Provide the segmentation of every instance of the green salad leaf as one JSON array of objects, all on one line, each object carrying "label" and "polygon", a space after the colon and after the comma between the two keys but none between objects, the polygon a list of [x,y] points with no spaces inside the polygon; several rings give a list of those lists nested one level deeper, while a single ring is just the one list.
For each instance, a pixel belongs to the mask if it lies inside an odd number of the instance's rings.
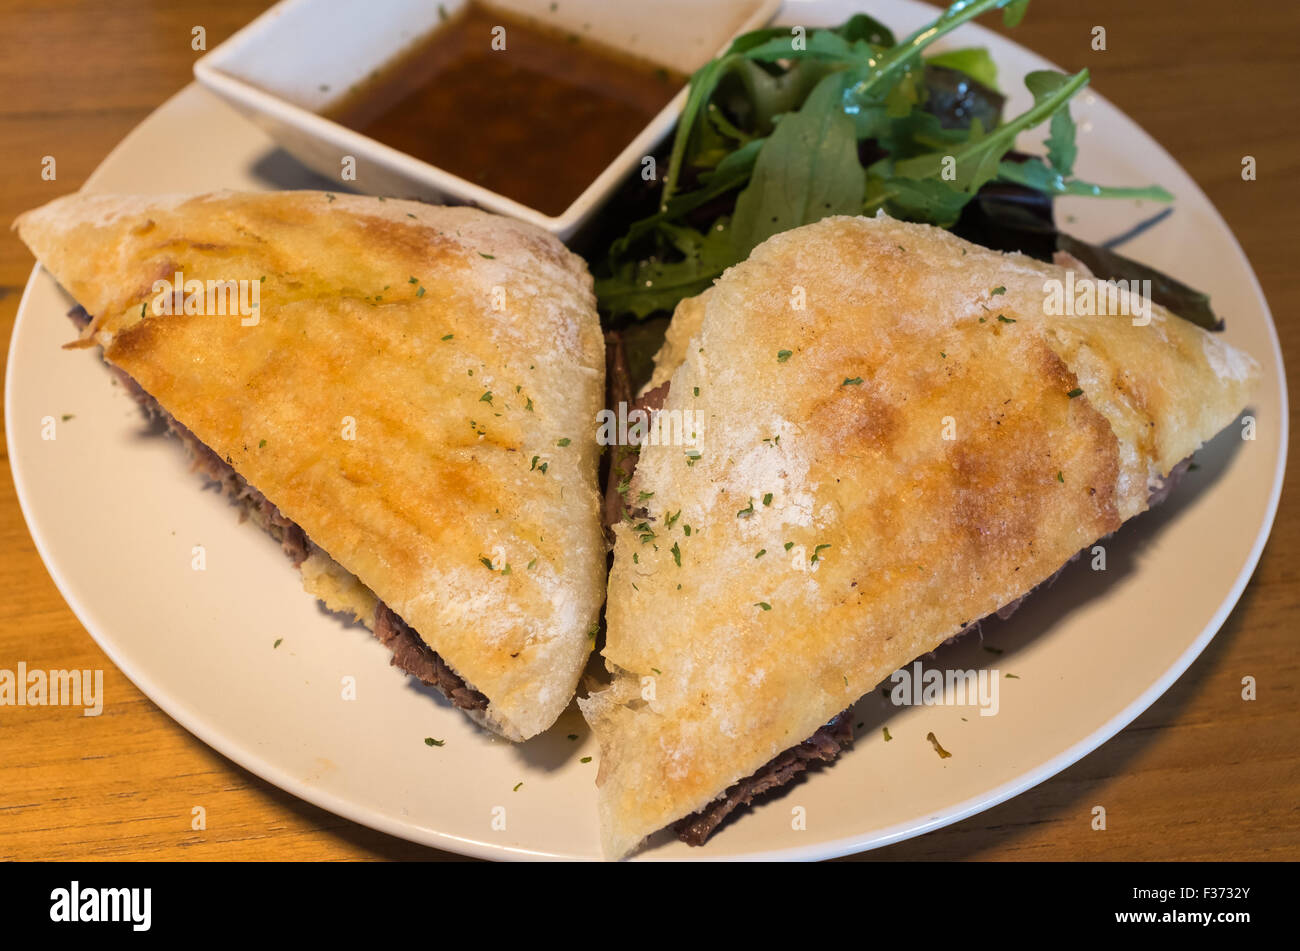
[{"label": "green salad leaf", "polygon": [[[606,259],[595,267],[597,299],[605,316],[643,318],[673,309],[681,299],[698,293],[772,235],[834,215],[874,214],[881,209],[898,218],[955,227],[974,198],[988,187],[1019,188],[1043,197],[1077,196],[1171,200],[1163,188],[1098,186],[1072,177],[1079,147],[1068,103],[1088,81],[1088,73],[1033,72],[1024,78],[1035,103],[1020,115],[1004,120],[996,68],[987,50],[972,47],[931,53],[932,44],[976,17],[999,9],[1009,27],[1023,19],[1029,0],[957,0],[928,25],[899,40],[885,25],[862,13],[834,28],[771,27],[744,34],[692,76],[653,212],[638,219],[610,244]],[[1019,134],[1046,124],[1045,157],[1014,153]]]},{"label": "green salad leaf", "polygon": [[974,47],[937,53],[926,58],[927,64],[953,69],[986,86],[996,89],[997,83],[997,69],[987,49],[980,47]]},{"label": "green salad leaf", "polygon": [[737,198],[732,227],[732,243],[736,261],[745,259],[753,248],[772,235],[829,215],[861,213],[865,188],[865,172],[859,161],[853,118],[841,108],[846,78],[843,73],[832,73],[822,79],[798,112],[785,116],[758,154],[749,182]]}]

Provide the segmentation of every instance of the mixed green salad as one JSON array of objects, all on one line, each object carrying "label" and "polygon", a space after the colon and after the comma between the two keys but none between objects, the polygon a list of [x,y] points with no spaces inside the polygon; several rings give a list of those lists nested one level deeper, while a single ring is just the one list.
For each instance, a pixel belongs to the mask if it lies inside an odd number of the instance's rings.
[{"label": "mixed green salad", "polygon": [[[1022,251],[1048,261],[1056,250],[1067,250],[1103,279],[1150,279],[1155,300],[1202,327],[1221,328],[1204,295],[1108,249],[1077,240],[1056,230],[1052,199],[1064,195],[1172,202],[1172,195],[1157,185],[1112,188],[1074,177],[1077,143],[1068,103],[1088,82],[1088,72],[1033,71],[1023,78],[1034,104],[1022,114],[1004,118],[996,67],[985,48],[958,49],[926,55],[931,46],[963,23],[998,9],[1009,27],[1021,21],[1030,0],[959,0],[929,25],[898,41],[888,27],[863,13],[834,28],[775,27],[747,33],[694,74],[662,178],[652,184],[654,205],[611,243],[605,261],[595,261],[599,304],[608,321],[624,323],[671,311],[681,299],[697,294],[771,235],[833,215],[874,215],[881,209],[898,219],[933,224],[994,249]],[[1017,135],[1046,125],[1043,157],[1015,152]]]}]

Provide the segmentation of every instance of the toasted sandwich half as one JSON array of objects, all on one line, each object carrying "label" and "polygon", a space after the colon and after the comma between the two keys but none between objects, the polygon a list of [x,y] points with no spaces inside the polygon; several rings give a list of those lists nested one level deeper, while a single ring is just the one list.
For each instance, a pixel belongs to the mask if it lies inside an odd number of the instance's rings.
[{"label": "toasted sandwich half", "polygon": [[393,664],[438,688],[470,716],[509,739],[520,741],[549,727],[569,702],[589,653],[604,591],[606,550],[599,521],[592,419],[603,404],[603,346],[587,267],[550,235],[527,225],[469,209],[313,192],[155,196],[71,195],[20,216],[15,227],[35,255],[84,310],[84,330],[73,346],[101,346],[104,359],[128,378],[135,396],[185,442],[201,472],[224,485],[282,544],[301,570],[306,588],[333,610],[353,613],[393,650]]},{"label": "toasted sandwich half", "polygon": [[880,218],[836,217],[774,236],[703,295],[681,304],[651,387],[667,386],[659,414],[690,413],[694,445],[643,444],[626,498],[635,509],[619,524],[607,602],[605,659],[613,684],[579,702],[600,743],[599,808],[606,855],[623,857],[651,834],[673,823],[686,841],[701,842],[728,812],[820,760],[832,760],[852,739],[843,711],[900,667],[1031,591],[1089,545],[1147,508],[1181,461],[1236,418],[1259,372],[1253,359],[1159,307],[1116,293],[1125,313],[1054,317],[1051,296],[1065,268],[983,249],[942,230]]}]

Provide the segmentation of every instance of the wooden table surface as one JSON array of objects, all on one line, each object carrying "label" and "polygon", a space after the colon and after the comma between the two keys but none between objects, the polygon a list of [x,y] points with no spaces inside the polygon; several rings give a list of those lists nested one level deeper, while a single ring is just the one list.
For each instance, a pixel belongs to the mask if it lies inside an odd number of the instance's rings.
[{"label": "wooden table surface", "polygon": [[[1277,522],[1254,578],[1223,629],[1182,679],[1120,735],[1063,773],[1007,803],[958,824],[864,856],[875,859],[1295,859],[1300,857],[1300,733],[1296,640],[1300,586],[1300,525],[1295,466],[1291,464]],[[35,550],[16,501],[8,465],[0,468],[0,668],[103,668],[109,704],[97,720],[65,707],[0,707],[0,859],[437,859],[451,856],[354,825],[268,785],[202,744],[155,707],[107,659],[61,598]],[[1300,365],[1300,283],[1295,280],[1295,184],[1300,181],[1299,4],[1284,0],[1233,6],[1202,0],[1036,0],[1014,39],[1069,69],[1091,68],[1094,87],[1142,125],[1180,161],[1223,213],[1253,263],[1277,320],[1288,365]],[[191,28],[204,26],[209,50],[268,5],[264,0],[124,0],[108,5],[90,0],[0,0],[0,90],[0,221],[78,187],[119,139],[192,76]],[[0,234],[0,327],[7,342],[32,258],[7,229]],[[190,831],[190,808],[197,802],[207,806],[207,831]],[[1239,163],[1247,153],[1258,160],[1258,181],[1242,182]],[[1243,702],[1239,680],[1249,674],[1258,678],[1258,700]],[[58,181],[41,180],[40,157],[57,156]],[[1107,51],[1090,50],[1091,29],[1099,24],[1107,29]],[[1091,831],[1093,805],[1108,809],[1108,831]]]}]

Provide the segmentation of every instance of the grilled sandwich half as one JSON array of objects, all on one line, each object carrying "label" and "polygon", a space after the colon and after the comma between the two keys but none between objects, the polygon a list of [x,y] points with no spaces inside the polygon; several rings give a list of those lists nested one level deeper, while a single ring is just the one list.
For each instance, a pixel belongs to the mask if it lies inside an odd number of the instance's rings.
[{"label": "grilled sandwich half", "polygon": [[772,237],[701,296],[680,304],[652,384],[661,414],[686,414],[697,438],[689,447],[666,441],[643,445],[626,497],[631,509],[619,526],[608,596],[605,662],[614,682],[579,703],[600,742],[599,805],[604,851],[618,858],[670,823],[689,841],[702,841],[730,810],[819,760],[831,760],[852,740],[841,713],[900,667],[1044,583],[1078,552],[1145,510],[1181,461],[1234,420],[1245,405],[1259,369],[1251,358],[1162,308],[1102,287],[1124,312],[1090,316],[1055,315],[1067,269],[981,248],[941,230],[887,219],[834,217]]},{"label": "grilled sandwich half", "polygon": [[588,654],[604,591],[606,552],[599,520],[592,421],[603,403],[603,346],[587,267],[551,236],[533,227],[469,209],[314,192],[226,193],[194,196],[70,195],[23,215],[15,227],[36,256],[83,309],[79,347],[101,346],[104,359],[128,379],[133,394],[185,442],[201,472],[220,482],[278,539],[302,570],[305,586],[332,609],[356,614],[393,650],[393,664],[438,687],[477,721],[515,741],[547,729],[569,702]]}]

